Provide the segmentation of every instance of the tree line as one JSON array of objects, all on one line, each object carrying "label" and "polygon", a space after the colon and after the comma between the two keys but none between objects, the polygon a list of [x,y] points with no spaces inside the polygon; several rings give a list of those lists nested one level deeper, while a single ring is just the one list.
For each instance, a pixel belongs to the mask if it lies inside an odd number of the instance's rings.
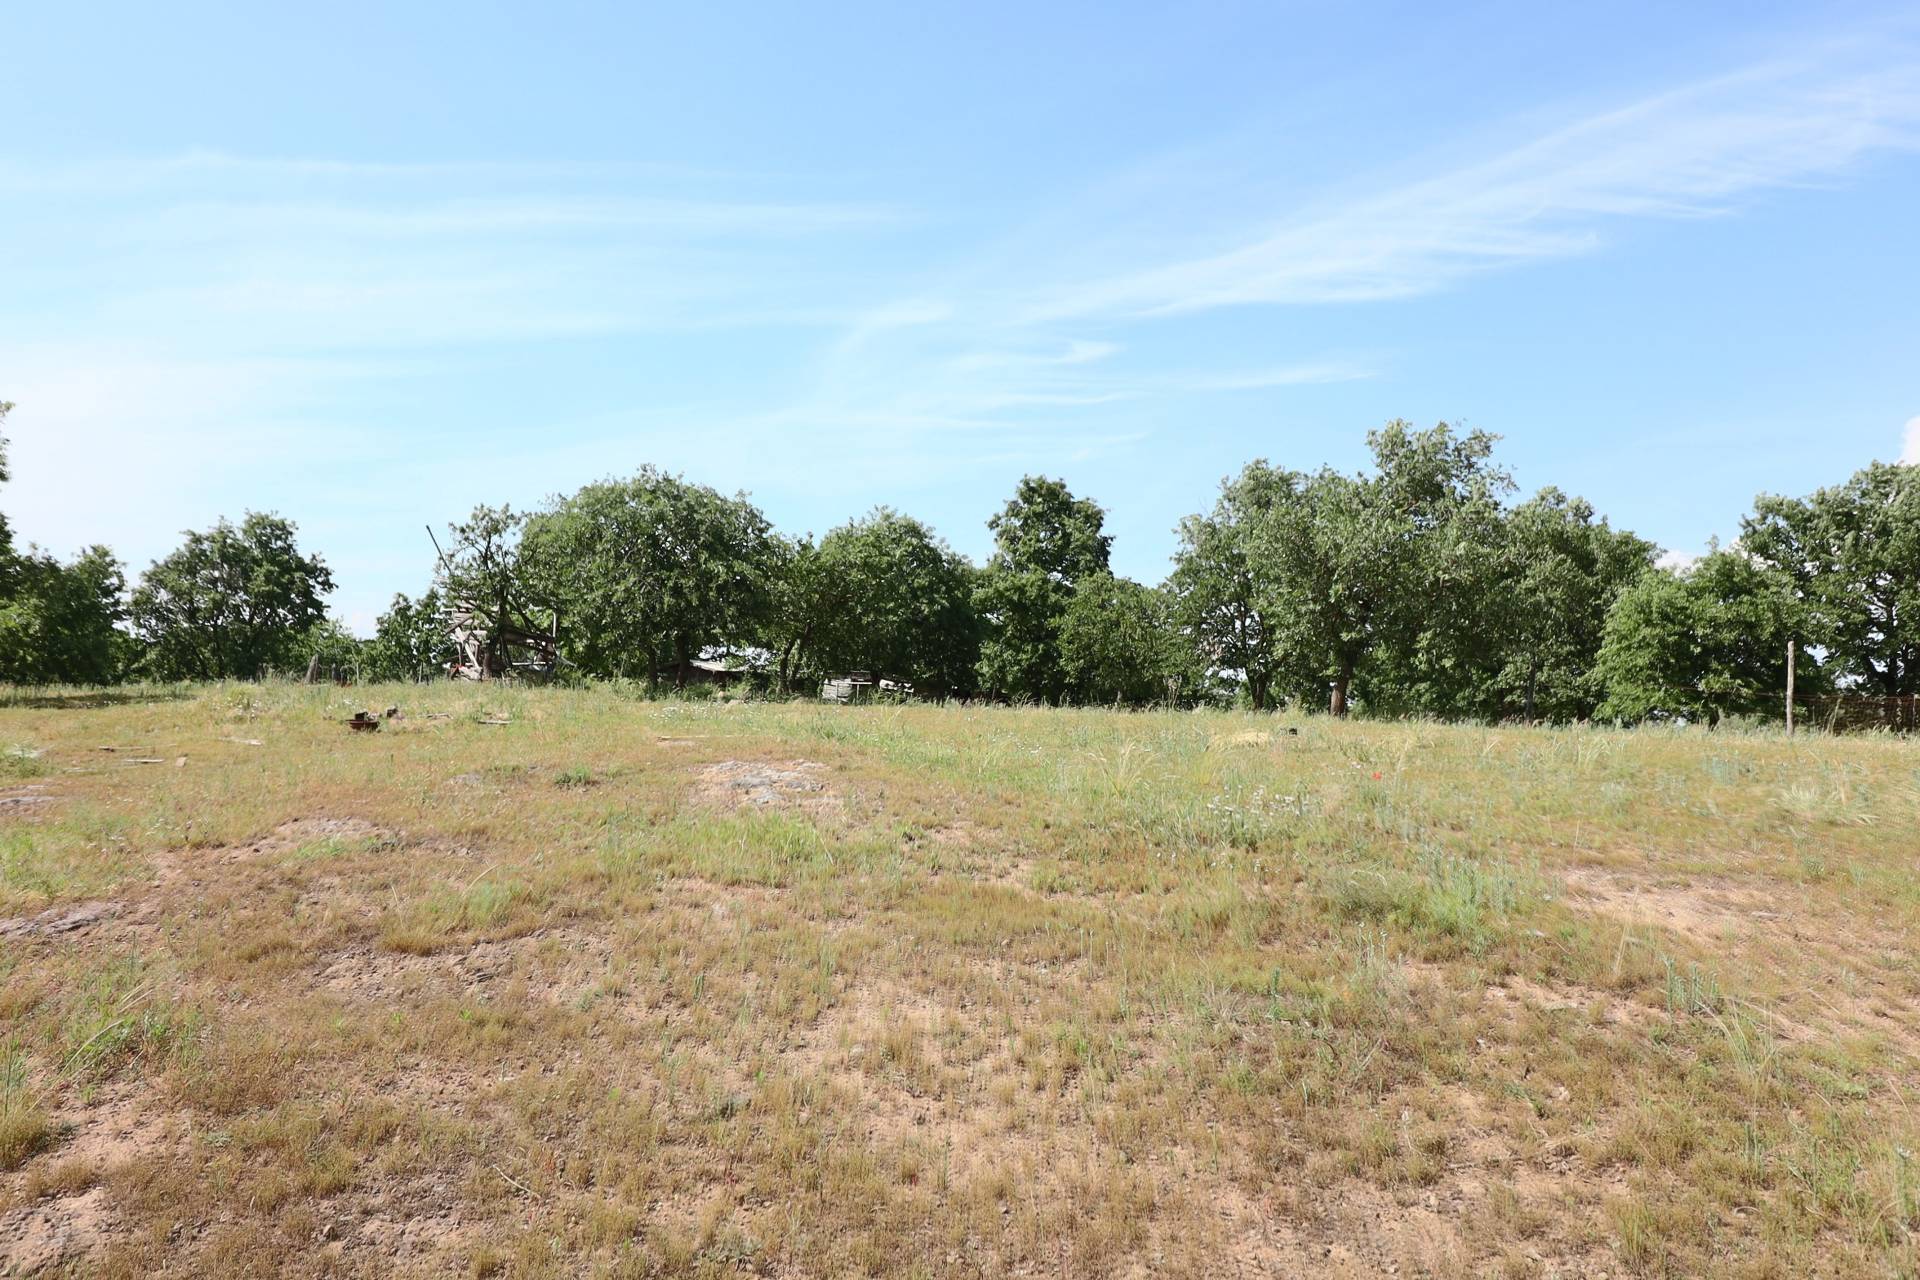
[{"label": "tree line", "polygon": [[256,513],[194,533],[129,588],[123,566],[100,546],[63,563],[36,547],[17,551],[0,517],[0,679],[18,683],[247,679],[319,665],[370,680],[433,678],[456,660],[449,618],[464,611],[557,635],[562,678],[633,680],[664,690],[699,676],[696,660],[726,658],[770,693],[814,692],[823,677],[861,670],[909,683],[919,695],[1065,704],[1289,706],[1486,720],[1708,720],[1779,713],[1790,641],[1800,645],[1800,689],[1920,694],[1920,467],[1876,464],[1803,499],[1761,495],[1734,542],[1681,567],[1659,567],[1653,543],[1612,526],[1588,502],[1550,487],[1520,501],[1487,433],[1394,422],[1368,435],[1373,464],[1363,472],[1295,471],[1258,459],[1224,482],[1211,508],[1182,520],[1171,574],[1152,586],[1113,573],[1103,508],[1054,479],[1028,476],[989,522],[994,551],[976,566],[920,521],[883,506],[814,538],[781,535],[752,502],[653,468],[587,485],[530,513],[483,506],[452,528],[425,592],[397,596],[365,641],[325,614],[333,575],[282,517]]}]

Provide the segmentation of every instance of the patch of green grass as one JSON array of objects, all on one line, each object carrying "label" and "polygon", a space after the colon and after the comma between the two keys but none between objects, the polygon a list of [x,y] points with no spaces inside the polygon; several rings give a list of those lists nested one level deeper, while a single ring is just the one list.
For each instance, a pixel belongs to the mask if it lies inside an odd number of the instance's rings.
[{"label": "patch of green grass", "polygon": [[103,966],[82,982],[75,998],[66,1004],[58,1029],[56,1055],[62,1077],[100,1080],[131,1062],[164,1064],[191,1046],[199,1023],[196,1016],[162,993],[159,975],[136,959],[125,958]]},{"label": "patch of green grass", "polygon": [[28,1059],[19,1046],[10,1040],[0,1046],[0,1171],[12,1171],[49,1144],[54,1134],[53,1126],[42,1100],[31,1088]]},{"label": "patch of green grass", "polygon": [[0,783],[25,780],[44,776],[52,771],[43,749],[16,742],[0,748]]},{"label": "patch of green grass", "polygon": [[1527,893],[1526,879],[1508,866],[1429,851],[1410,869],[1393,866],[1348,866],[1329,875],[1326,896],[1335,913],[1350,918],[1381,921],[1481,946],[1505,929]]},{"label": "patch of green grass", "polygon": [[517,921],[532,922],[530,917],[535,908],[525,881],[499,879],[490,867],[464,885],[442,886],[388,913],[380,929],[379,942],[384,950],[425,955],[479,935],[513,931],[508,927]]}]

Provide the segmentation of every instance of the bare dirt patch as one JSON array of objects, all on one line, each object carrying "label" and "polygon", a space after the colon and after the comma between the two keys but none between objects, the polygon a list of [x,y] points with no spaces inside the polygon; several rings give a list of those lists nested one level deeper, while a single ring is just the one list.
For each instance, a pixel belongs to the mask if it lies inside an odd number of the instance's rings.
[{"label": "bare dirt patch", "polygon": [[580,931],[543,930],[510,940],[482,942],[460,950],[418,955],[381,951],[369,946],[356,947],[336,957],[315,976],[319,987],[366,1002],[390,1004],[435,997],[502,995],[516,982],[524,983],[528,995],[555,1004],[578,1004],[604,979],[611,950],[606,938]]},{"label": "bare dirt patch", "polygon": [[164,1146],[170,1133],[166,1116],[142,1107],[139,1090],[124,1088],[98,1097],[92,1105],[75,1108],[56,1117],[56,1127],[62,1134],[48,1150],[36,1158],[40,1163],[82,1160],[103,1172],[150,1154]]},{"label": "bare dirt patch", "polygon": [[826,768],[820,763],[803,760],[776,762],[728,760],[700,768],[697,796],[704,802],[724,808],[792,808],[816,810],[832,806],[837,799],[818,775]]},{"label": "bare dirt patch", "polygon": [[268,856],[289,853],[320,842],[333,841],[342,843],[390,841],[395,837],[390,831],[366,820],[355,817],[337,818],[314,817],[293,820],[282,824],[269,835],[238,849],[243,855]]},{"label": "bare dirt patch", "polygon": [[1683,884],[1661,883],[1619,872],[1574,868],[1565,872],[1569,904],[1579,909],[1602,913],[1637,923],[1655,924],[1701,942],[1721,942],[1731,936],[1789,920],[1791,914],[1777,897],[1749,887],[1718,881],[1697,881]]},{"label": "bare dirt patch", "polygon": [[117,1229],[120,1221],[109,1205],[106,1190],[96,1187],[81,1194],[26,1205],[0,1215],[0,1275],[29,1275],[45,1273],[56,1267],[80,1262],[100,1251]]},{"label": "bare dirt patch", "polygon": [[981,1009],[965,1008],[888,979],[858,982],[781,1056],[784,1068],[798,1077],[821,1079],[858,1102],[844,1113],[857,1118],[858,1132],[841,1135],[883,1148],[910,1142],[940,1152],[945,1175],[960,1183],[977,1176],[1016,1168],[1041,1177],[1069,1147],[1082,1152],[1094,1139],[1086,1121],[1048,1126],[1043,1134],[1022,1134],[1019,1099],[995,1095],[986,1085],[1013,1072],[1012,1049],[1005,1036],[989,1027]]},{"label": "bare dirt patch", "polygon": [[1211,749],[1253,748],[1269,746],[1274,742],[1274,736],[1270,731],[1252,730],[1216,736],[1208,742]]},{"label": "bare dirt patch", "polygon": [[382,1187],[359,1201],[357,1220],[337,1221],[326,1229],[342,1237],[329,1248],[334,1254],[363,1255],[371,1251],[398,1263],[449,1262],[466,1248],[480,1225],[462,1212],[460,1199],[446,1180],[420,1178]]},{"label": "bare dirt patch", "polygon": [[1494,1007],[1527,1008],[1550,1014],[1571,1014],[1590,1019],[1599,1024],[1644,1027],[1660,1019],[1658,1010],[1596,987],[1568,982],[1542,983],[1517,975],[1507,975],[1502,985],[1490,986],[1484,992],[1485,999]]},{"label": "bare dirt patch", "polygon": [[1790,1040],[1815,1040],[1839,1033],[1879,1036],[1901,1053],[1920,1061],[1920,1006],[1909,966],[1910,945],[1902,935],[1875,922],[1836,918],[1786,887],[1772,893],[1714,878],[1679,884],[1656,882],[1617,871],[1577,868],[1567,871],[1568,905],[1637,925],[1657,925],[1716,954],[1759,967],[1777,967],[1786,956],[1807,982],[1779,995],[1779,1005],[1763,1009],[1775,1031]]},{"label": "bare dirt patch", "polygon": [[140,1089],[114,1086],[87,1105],[70,1107],[55,1117],[56,1140],[19,1169],[0,1180],[0,1187],[16,1206],[0,1215],[0,1275],[28,1275],[83,1265],[125,1233],[127,1227],[100,1181],[112,1171],[163,1149],[171,1134],[166,1115],[142,1106]]}]

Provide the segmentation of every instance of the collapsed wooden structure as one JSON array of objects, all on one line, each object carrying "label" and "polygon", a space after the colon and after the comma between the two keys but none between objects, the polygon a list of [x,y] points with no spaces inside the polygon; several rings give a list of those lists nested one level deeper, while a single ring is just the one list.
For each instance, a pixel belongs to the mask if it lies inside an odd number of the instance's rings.
[{"label": "collapsed wooden structure", "polygon": [[[512,575],[493,565],[465,578],[466,590],[429,525],[427,530],[438,557],[449,607],[444,620],[455,654],[447,669],[452,679],[479,681],[510,678],[546,679],[552,676],[559,666],[559,610],[535,610],[521,600]],[[537,618],[544,611],[548,624],[543,628]]]},{"label": "collapsed wooden structure", "polygon": [[545,634],[509,617],[492,615],[470,606],[453,610],[448,617],[449,635],[457,653],[447,672],[452,679],[476,681],[515,677],[544,679],[550,677],[558,666],[558,614],[554,615],[551,631]]},{"label": "collapsed wooden structure", "polygon": [[877,696],[911,697],[915,691],[910,683],[881,676],[869,671],[854,671],[826,678],[822,683],[821,695],[822,701],[844,703],[867,701]]}]

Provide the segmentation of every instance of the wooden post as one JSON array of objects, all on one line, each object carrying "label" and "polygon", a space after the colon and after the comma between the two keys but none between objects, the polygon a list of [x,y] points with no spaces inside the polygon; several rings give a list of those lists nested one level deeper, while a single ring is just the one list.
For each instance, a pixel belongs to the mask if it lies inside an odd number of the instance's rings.
[{"label": "wooden post", "polygon": [[1795,727],[1794,706],[1795,669],[1797,645],[1792,638],[1787,643],[1786,695],[1785,704],[1786,727],[1789,737],[1793,735]]}]

